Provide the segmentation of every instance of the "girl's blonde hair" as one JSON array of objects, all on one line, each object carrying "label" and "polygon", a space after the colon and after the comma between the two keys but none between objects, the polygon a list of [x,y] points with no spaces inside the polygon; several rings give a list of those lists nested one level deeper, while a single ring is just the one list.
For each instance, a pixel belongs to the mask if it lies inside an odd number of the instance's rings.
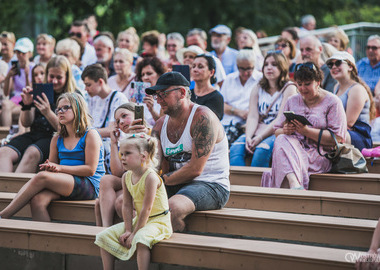
[{"label": "girl's blonde hair", "polygon": [[51,45],[54,50],[55,44],[56,46],[56,41],[54,37],[48,34],[44,33],[40,34],[36,37],[37,42],[41,39],[45,41]]},{"label": "girl's blonde hair", "polygon": [[144,133],[139,133],[135,134],[132,134],[129,136],[125,138],[120,141],[120,150],[122,146],[128,145],[132,145],[136,147],[140,153],[147,151],[148,155],[148,163],[151,167],[155,169],[157,167],[158,163],[157,154],[157,150],[158,142],[156,138],[148,135]]},{"label": "girl's blonde hair", "polygon": [[[74,93],[65,93],[60,95],[58,99],[56,104],[58,105],[61,100],[67,100],[70,104],[72,110],[74,114],[74,122],[73,124],[75,132],[75,137],[82,137],[91,125],[91,121],[92,119],[88,112],[87,104],[84,99],[80,94]],[[59,124],[60,128],[57,134],[63,138],[69,136],[65,125]]]},{"label": "girl's blonde hair", "polygon": [[68,60],[65,56],[60,56],[60,55],[52,58],[48,63],[46,67],[45,74],[45,80],[47,83],[48,79],[49,69],[52,68],[58,68],[65,72],[66,76],[66,80],[65,84],[64,89],[61,93],[72,93],[75,91],[76,87],[75,81],[72,73],[71,66],[71,65]]}]

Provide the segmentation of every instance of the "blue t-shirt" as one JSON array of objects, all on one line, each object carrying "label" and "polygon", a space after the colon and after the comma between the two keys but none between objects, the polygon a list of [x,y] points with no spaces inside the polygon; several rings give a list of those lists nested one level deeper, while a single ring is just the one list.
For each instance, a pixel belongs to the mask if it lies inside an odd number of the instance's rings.
[{"label": "blue t-shirt", "polygon": [[[85,165],[85,141],[88,131],[85,133],[80,139],[75,147],[71,150],[67,149],[64,145],[63,138],[59,136],[57,141],[57,145],[59,161],[60,165],[72,166]],[[105,174],[104,160],[103,155],[103,145],[101,145],[99,159],[96,171],[93,176],[84,177],[91,182],[95,189],[97,196],[99,192],[99,185],[101,177]]]}]

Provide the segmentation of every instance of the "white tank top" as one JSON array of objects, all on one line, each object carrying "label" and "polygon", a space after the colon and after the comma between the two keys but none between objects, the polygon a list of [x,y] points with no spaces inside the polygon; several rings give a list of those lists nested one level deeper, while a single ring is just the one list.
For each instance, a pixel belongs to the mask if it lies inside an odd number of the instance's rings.
[{"label": "white tank top", "polygon": [[266,124],[269,124],[276,118],[282,102],[283,96],[279,91],[277,92],[272,96],[267,92],[260,87],[259,90],[258,105],[259,115],[264,115],[272,102],[276,99],[278,95],[281,95],[276,101],[271,108],[271,109],[268,114],[268,116],[262,121]]},{"label": "white tank top", "polygon": [[[170,142],[167,136],[167,124],[170,117],[166,114],[161,131],[160,139],[164,156],[169,163],[169,171],[176,171],[182,167],[190,161],[192,154],[192,138],[190,133],[190,129],[195,112],[200,105],[194,104],[184,130],[179,140],[175,143]],[[218,143],[216,143],[205,165],[203,172],[198,177],[194,178],[194,181],[201,181],[217,183],[227,190],[230,191],[229,172],[228,143],[225,133],[223,140]]]}]

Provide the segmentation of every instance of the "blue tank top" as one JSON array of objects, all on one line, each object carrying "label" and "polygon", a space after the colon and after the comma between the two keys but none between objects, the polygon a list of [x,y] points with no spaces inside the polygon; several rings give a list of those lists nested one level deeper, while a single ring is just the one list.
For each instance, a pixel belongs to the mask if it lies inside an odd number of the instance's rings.
[{"label": "blue tank top", "polygon": [[[357,120],[359,120],[367,124],[370,124],[370,118],[369,114],[370,106],[370,102],[368,99],[365,103],[363,108]],[[346,110],[348,98],[348,94],[352,87],[356,85],[358,83],[354,83],[340,96],[338,97],[341,99],[344,108],[346,112]],[[338,85],[337,89],[336,89],[335,93],[336,95],[339,90],[340,85]]]},{"label": "blue tank top", "polygon": [[[59,161],[60,165],[72,166],[85,165],[85,141],[88,130],[86,133],[81,137],[76,146],[72,150],[68,150],[64,145],[63,138],[59,136],[57,141],[57,145]],[[91,182],[95,189],[96,194],[98,195],[99,189],[99,185],[101,177],[105,174],[104,160],[103,153],[103,145],[102,143],[100,150],[99,160],[95,174],[92,176],[84,177]]]}]

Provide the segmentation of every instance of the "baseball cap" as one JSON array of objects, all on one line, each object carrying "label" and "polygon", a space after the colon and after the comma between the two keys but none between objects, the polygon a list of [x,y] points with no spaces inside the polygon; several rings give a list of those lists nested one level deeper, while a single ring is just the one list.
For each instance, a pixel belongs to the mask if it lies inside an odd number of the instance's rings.
[{"label": "baseball cap", "polygon": [[150,87],[145,90],[146,94],[151,95],[155,94],[156,91],[164,90],[170,87],[171,86],[185,86],[189,87],[190,85],[189,81],[184,77],[181,73],[173,71],[174,72],[169,72],[165,73],[159,77],[155,86]]},{"label": "baseball cap", "polygon": [[199,55],[204,53],[202,49],[199,46],[193,45],[190,46],[186,48],[183,48],[179,50],[176,52],[176,56],[178,60],[181,64],[183,64],[184,56],[185,53],[190,52],[196,54],[194,55]]},{"label": "baseball cap", "polygon": [[215,33],[220,34],[224,34],[230,36],[231,36],[231,29],[225,25],[220,25],[222,24],[218,25],[213,28],[209,31],[210,34]]},{"label": "baseball cap", "polygon": [[17,40],[14,49],[14,51],[19,51],[23,53],[32,52],[33,52],[34,46],[32,42],[29,38],[24,37]]},{"label": "baseball cap", "polygon": [[344,51],[337,51],[339,52],[335,52],[326,62],[327,63],[332,60],[346,60],[350,61],[354,66],[355,64],[355,60],[353,56],[349,53]]}]

